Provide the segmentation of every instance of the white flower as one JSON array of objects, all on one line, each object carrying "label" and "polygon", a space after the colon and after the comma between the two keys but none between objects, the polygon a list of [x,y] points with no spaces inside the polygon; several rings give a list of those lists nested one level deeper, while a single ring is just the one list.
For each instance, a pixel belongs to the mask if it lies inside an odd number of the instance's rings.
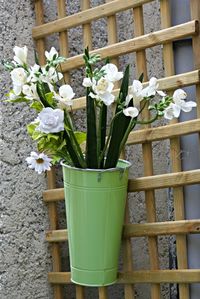
[{"label": "white flower", "polygon": [[85,87],[92,87],[92,83],[93,84],[90,78],[84,78],[82,85]]},{"label": "white flower", "polygon": [[58,57],[58,53],[54,47],[52,47],[49,52],[47,51],[45,51],[45,55],[48,61],[51,61]]},{"label": "white flower", "polygon": [[134,118],[138,116],[139,112],[137,108],[135,107],[129,107],[124,109],[123,108],[123,112],[125,116],[130,116],[128,117]]},{"label": "white flower", "polygon": [[49,107],[45,108],[43,108],[43,109],[38,115],[37,120],[39,121],[39,125],[36,129],[36,131],[39,131],[45,133],[56,133],[64,130],[64,114],[63,110],[59,109],[53,109]]},{"label": "white flower", "polygon": [[29,70],[29,75],[27,79],[27,82],[32,82],[34,83],[40,80],[39,79],[41,73],[39,72],[40,68],[40,66],[36,64],[34,64]]},{"label": "white flower", "polygon": [[92,93],[88,94],[93,98],[95,98],[104,102],[104,104],[108,106],[113,103],[115,99],[114,95],[111,94],[112,90],[114,86],[114,84],[109,81],[103,77],[98,81],[96,82],[94,79],[93,82],[92,88],[95,93],[90,92]]},{"label": "white flower", "polygon": [[123,72],[118,72],[118,70],[117,66],[111,63],[109,63],[102,67],[102,70],[104,70],[106,74],[104,75],[105,79],[111,82],[115,82],[120,80],[123,76]]},{"label": "white flower", "polygon": [[192,109],[192,108],[197,106],[197,105],[194,101],[190,101],[186,102],[185,100],[187,96],[186,92],[185,91],[181,89],[177,89],[173,94],[173,102],[166,108],[164,112],[164,116],[165,118],[170,120],[174,118],[178,118],[181,112],[182,111],[186,112],[190,112]]},{"label": "white flower", "polygon": [[167,95],[163,92],[164,91],[158,90],[159,84],[157,81],[157,78],[153,77],[149,80],[149,85],[145,88],[143,89],[142,93],[143,97],[146,97],[155,96],[157,92],[160,96],[162,96],[163,97]]},{"label": "white flower", "polygon": [[23,85],[27,82],[27,74],[24,69],[20,67],[21,68],[17,68],[11,71],[11,78],[13,82],[13,88],[14,92],[16,95],[20,95],[20,94],[22,90]]},{"label": "white flower", "polygon": [[164,111],[164,118],[168,119],[169,120],[173,119],[174,117],[177,118],[179,117],[181,111],[180,107],[173,103],[171,103]]},{"label": "white flower", "polygon": [[181,89],[178,89],[174,91],[173,96],[173,100],[174,102],[178,102],[178,101],[186,99],[187,95],[185,91]]},{"label": "white flower", "polygon": [[35,152],[31,152],[31,156],[26,158],[26,162],[28,163],[28,167],[35,170],[39,174],[47,170],[50,170],[51,164],[52,159],[51,159],[46,155],[44,153],[40,153],[38,154]]},{"label": "white flower", "polygon": [[54,67],[50,67],[47,72],[46,68],[43,67],[42,70],[42,75],[40,76],[40,80],[43,82],[48,83],[50,86],[53,82],[53,84],[57,82],[63,78],[63,75],[61,73],[57,72],[55,68]]},{"label": "white flower", "polygon": [[179,106],[180,110],[184,111],[185,112],[189,112],[193,109],[192,108],[197,106],[197,105],[194,101],[190,101],[186,102],[185,100],[187,96],[186,92],[185,91],[181,89],[177,89],[173,94],[173,100],[176,105]]},{"label": "white flower", "polygon": [[23,48],[16,46],[15,46],[13,50],[14,50],[15,55],[14,57],[14,61],[21,65],[25,64],[27,63],[27,59],[28,49],[25,45]]},{"label": "white flower", "polygon": [[75,92],[74,94],[73,90],[70,85],[62,85],[59,89],[59,95],[57,94],[54,95],[55,99],[59,101],[61,105],[62,108],[62,105],[67,106],[69,106],[73,104],[72,98],[75,96]]},{"label": "white flower", "polygon": [[34,100],[40,100],[38,93],[37,94],[36,84],[31,83],[31,85],[24,85],[22,89],[23,93],[27,99]]},{"label": "white flower", "polygon": [[133,83],[129,90],[129,93],[127,97],[126,96],[126,100],[125,105],[127,106],[129,103],[132,98],[133,100],[133,102],[135,107],[139,107],[140,106],[140,102],[143,98],[142,92],[143,88],[143,87],[142,83],[138,80],[133,80]]}]

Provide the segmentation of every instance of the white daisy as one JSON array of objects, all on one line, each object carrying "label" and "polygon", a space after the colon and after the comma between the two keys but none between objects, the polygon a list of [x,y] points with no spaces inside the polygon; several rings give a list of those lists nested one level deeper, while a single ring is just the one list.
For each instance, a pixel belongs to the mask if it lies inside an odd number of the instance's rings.
[{"label": "white daisy", "polygon": [[35,152],[31,152],[30,157],[27,157],[26,160],[27,164],[28,162],[28,167],[35,170],[38,174],[42,174],[40,173],[47,171],[45,170],[50,170],[51,164],[52,159],[51,159],[46,155],[43,153],[39,153],[39,154]]}]

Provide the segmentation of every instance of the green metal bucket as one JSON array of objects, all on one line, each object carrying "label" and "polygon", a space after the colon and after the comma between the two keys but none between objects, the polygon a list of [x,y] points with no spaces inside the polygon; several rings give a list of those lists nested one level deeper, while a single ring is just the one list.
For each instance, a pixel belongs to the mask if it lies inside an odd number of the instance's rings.
[{"label": "green metal bucket", "polygon": [[128,169],[131,164],[123,160],[119,160],[117,167],[113,169],[98,170],[90,169],[82,169],[71,167],[62,163],[63,169],[66,210],[68,231],[69,247],[71,271],[71,280],[77,284],[91,286],[100,286],[109,285],[115,283],[117,278],[118,262],[122,229],[123,225],[126,197],[128,178]]}]

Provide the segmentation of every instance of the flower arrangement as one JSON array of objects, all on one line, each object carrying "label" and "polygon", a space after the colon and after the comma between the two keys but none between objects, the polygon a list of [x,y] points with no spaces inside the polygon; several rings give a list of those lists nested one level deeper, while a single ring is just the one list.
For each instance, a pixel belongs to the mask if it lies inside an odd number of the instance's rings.
[{"label": "flower arrangement", "polygon": [[[167,119],[178,118],[181,111],[188,112],[197,104],[192,101],[186,101],[186,93],[181,89],[177,89],[171,97],[159,89],[157,78],[151,78],[147,86],[143,88],[142,79],[142,75],[138,80],[134,80],[129,88],[129,67],[128,65],[123,73],[118,71],[117,67],[113,64],[107,61],[103,67],[96,67],[97,63],[100,59],[99,55],[89,53],[86,48],[83,57],[85,64],[85,77],[82,84],[86,89],[86,98],[87,132],[82,132],[76,131],[72,119],[72,113],[73,99],[75,95],[72,88],[69,84],[60,85],[63,75],[59,70],[59,66],[66,58],[59,56],[55,48],[51,48],[50,52],[45,51],[46,63],[44,66],[40,66],[36,57],[36,63],[32,66],[28,66],[27,59],[28,50],[26,46],[21,48],[16,46],[14,49],[14,59],[10,62],[3,62],[6,68],[10,73],[13,85],[13,89],[8,94],[8,101],[13,103],[24,102],[28,104],[30,108],[35,109],[38,115],[34,121],[27,125],[28,132],[32,139],[37,142],[38,153],[32,151],[30,157],[25,159],[30,167],[40,174],[44,171],[49,170],[52,165],[64,160],[66,164],[79,168],[102,169],[115,168],[121,152],[124,147],[130,132],[132,131],[137,124],[144,124],[151,123],[162,117]],[[107,121],[108,107],[113,105],[115,110],[109,126],[109,130],[107,132]],[[151,112],[152,118],[147,120],[141,118],[141,113],[146,106]],[[114,83],[121,80],[119,92],[115,97],[113,93]],[[85,147],[81,146],[85,142]]]}]

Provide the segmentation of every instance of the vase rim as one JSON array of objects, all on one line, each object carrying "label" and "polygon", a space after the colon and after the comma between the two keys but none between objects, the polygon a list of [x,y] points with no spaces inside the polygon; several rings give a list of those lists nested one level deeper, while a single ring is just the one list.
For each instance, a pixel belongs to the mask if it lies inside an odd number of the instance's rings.
[{"label": "vase rim", "polygon": [[101,169],[102,168],[98,169],[83,168],[79,168],[72,166],[71,166],[67,164],[62,161],[60,163],[62,167],[63,165],[63,167],[79,171],[96,172],[112,172],[118,170],[124,170],[130,168],[132,164],[128,161],[123,159],[119,159],[118,162],[123,162],[125,167],[116,166],[115,168]]}]

